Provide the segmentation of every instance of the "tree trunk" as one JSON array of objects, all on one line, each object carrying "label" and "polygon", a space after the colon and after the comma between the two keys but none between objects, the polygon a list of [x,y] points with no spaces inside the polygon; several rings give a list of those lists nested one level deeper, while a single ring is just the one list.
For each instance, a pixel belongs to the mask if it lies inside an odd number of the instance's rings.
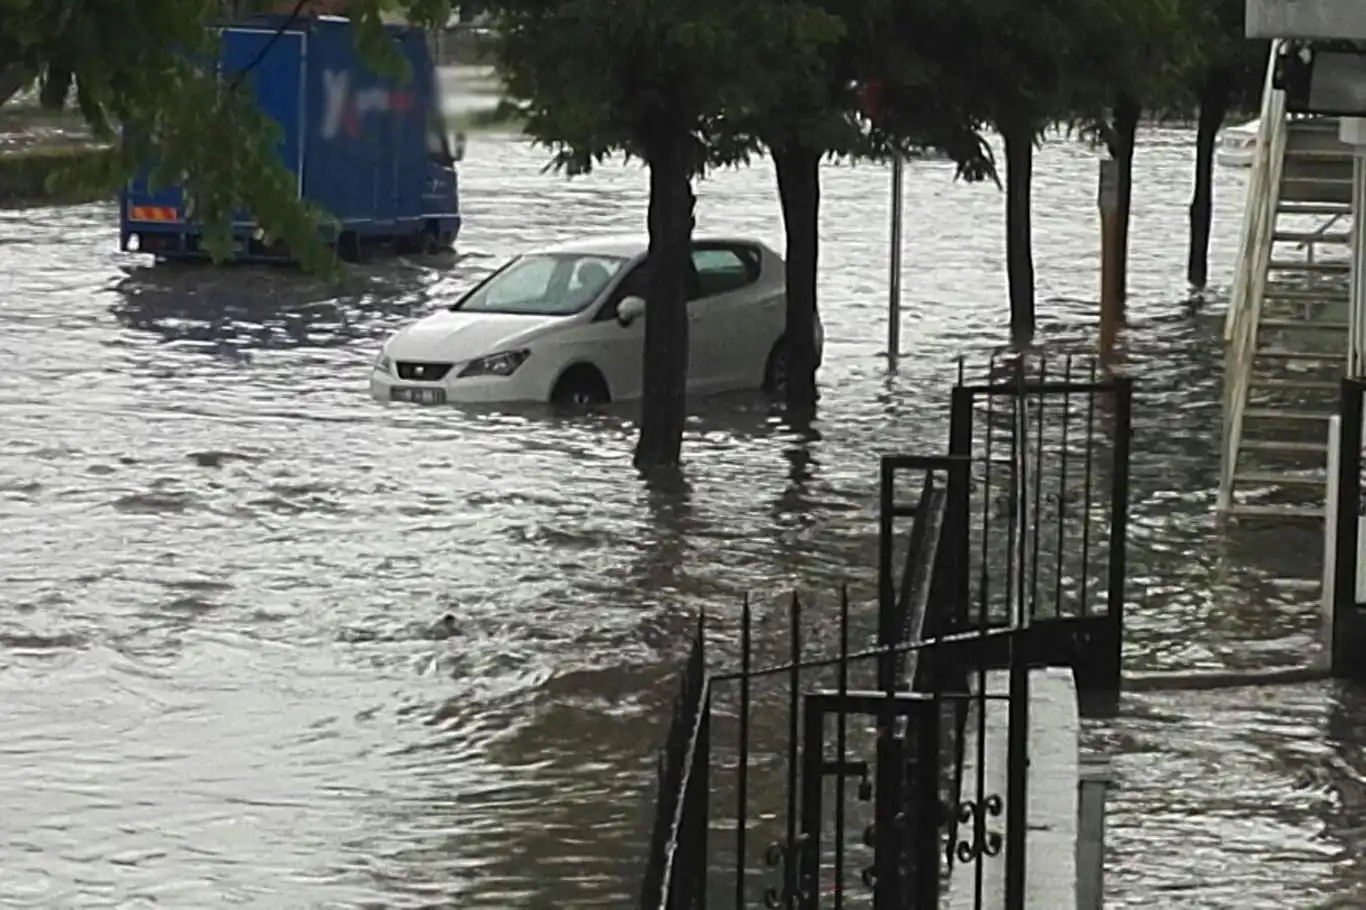
[{"label": "tree trunk", "polygon": [[1121,95],[1114,108],[1114,145],[1111,149],[1111,154],[1120,164],[1119,197],[1119,252],[1117,281],[1120,300],[1127,298],[1127,271],[1133,183],[1133,167],[1137,129],[1142,111],[1141,104],[1133,96]]},{"label": "tree trunk", "polygon": [[1207,73],[1202,86],[1197,135],[1195,183],[1189,210],[1189,240],[1187,273],[1188,281],[1193,288],[1204,289],[1208,280],[1208,259],[1213,200],[1212,191],[1214,156],[1218,133],[1230,106],[1232,75],[1227,68],[1216,68]]},{"label": "tree trunk", "polygon": [[0,105],[4,104],[22,89],[25,81],[25,74],[23,68],[17,65],[9,65],[0,70]]},{"label": "tree trunk", "polygon": [[47,111],[59,111],[64,109],[69,95],[73,80],[72,70],[57,66],[50,66],[44,75],[40,89],[39,98],[40,107]]},{"label": "tree trunk", "polygon": [[820,152],[794,141],[772,147],[786,235],[785,265],[786,297],[786,316],[784,341],[786,361],[785,403],[789,420],[799,421],[813,418],[818,395],[816,381],[817,361],[815,339],[815,322],[818,309],[817,284],[819,246]]},{"label": "tree trunk", "polygon": [[1021,121],[999,124],[1005,145],[1007,210],[1006,219],[1006,236],[1011,335],[1018,344],[1032,339],[1036,327],[1034,266],[1032,260],[1031,215],[1032,163],[1034,131],[1029,123]]},{"label": "tree trunk", "polygon": [[689,348],[687,307],[694,205],[691,136],[674,130],[646,149],[649,172],[648,232],[649,291],[646,311],[640,432],[633,462],[641,472],[678,466],[681,460],[682,437],[687,413],[686,390]]}]

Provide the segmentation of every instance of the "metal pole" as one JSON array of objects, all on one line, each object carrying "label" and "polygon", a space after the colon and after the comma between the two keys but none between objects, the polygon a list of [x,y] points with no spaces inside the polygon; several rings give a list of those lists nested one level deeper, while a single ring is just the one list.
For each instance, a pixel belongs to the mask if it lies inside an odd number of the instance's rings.
[{"label": "metal pole", "polygon": [[904,193],[904,158],[896,153],[892,166],[889,294],[888,309],[888,361],[890,370],[895,371],[899,363],[901,299],[903,197]]},{"label": "metal pole", "polygon": [[1340,433],[1337,448],[1337,487],[1334,572],[1330,640],[1330,669],[1335,678],[1356,678],[1361,655],[1357,645],[1358,592],[1361,526],[1359,512],[1361,495],[1362,439],[1362,412],[1363,400],[1361,386],[1345,377],[1341,385]]},{"label": "metal pole", "polygon": [[1351,232],[1352,247],[1351,262],[1351,283],[1349,303],[1349,356],[1347,376],[1358,377],[1366,374],[1366,232],[1361,225],[1362,213],[1366,213],[1366,148],[1356,147],[1354,158],[1352,197],[1354,217]]}]

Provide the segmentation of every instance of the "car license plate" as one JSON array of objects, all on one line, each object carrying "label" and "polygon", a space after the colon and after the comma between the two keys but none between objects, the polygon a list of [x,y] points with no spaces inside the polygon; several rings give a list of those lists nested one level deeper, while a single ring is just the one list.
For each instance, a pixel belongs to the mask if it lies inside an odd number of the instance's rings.
[{"label": "car license plate", "polygon": [[446,403],[446,397],[445,390],[440,388],[391,387],[391,400],[426,405],[437,405]]}]

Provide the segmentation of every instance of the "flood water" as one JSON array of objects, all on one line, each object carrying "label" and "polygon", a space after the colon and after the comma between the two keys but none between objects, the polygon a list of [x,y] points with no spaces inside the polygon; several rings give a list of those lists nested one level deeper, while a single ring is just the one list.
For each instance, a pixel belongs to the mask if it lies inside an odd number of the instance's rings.
[{"label": "flood water", "polygon": [[[380,407],[365,396],[366,370],[385,334],[445,301],[522,247],[578,234],[643,228],[646,178],[636,166],[609,166],[573,182],[541,172],[546,153],[510,136],[474,136],[461,175],[466,224],[456,263],[366,267],[338,291],[316,289],[281,271],[178,272],[118,254],[111,206],[0,213],[0,721],[0,907],[625,907],[636,885],[672,668],[700,607],[727,633],[747,592],[766,612],[792,586],[826,601],[843,582],[865,597],[874,585],[876,455],[895,450],[941,451],[954,357],[983,354],[1002,342],[1006,323],[1001,193],[953,183],[950,165],[918,162],[908,171],[903,369],[884,374],[888,172],[873,165],[825,171],[821,295],[827,338],[818,439],[787,432],[757,398],[698,403],[687,441],[687,490],[647,490],[631,471],[632,410],[571,422],[538,413]],[[1269,908],[1366,905],[1366,869],[1359,858],[1366,700],[1330,685],[1129,695],[1118,718],[1088,730],[1089,745],[1111,751],[1118,779],[1109,817],[1109,907]],[[1314,530],[1220,533],[1214,526],[1221,294],[1188,302],[1183,267],[1194,135],[1177,129],[1146,132],[1138,155],[1128,356],[1136,381],[1127,661],[1133,670],[1302,664],[1317,648],[1316,578],[1322,545]],[[1098,252],[1093,152],[1059,141],[1041,150],[1035,186],[1035,245],[1043,339],[1052,350],[1091,350]],[[772,171],[762,163],[700,184],[699,229],[756,235],[782,247]],[[1245,174],[1220,169],[1212,274],[1230,281]],[[430,625],[447,611],[458,621],[454,637],[433,636]]]}]

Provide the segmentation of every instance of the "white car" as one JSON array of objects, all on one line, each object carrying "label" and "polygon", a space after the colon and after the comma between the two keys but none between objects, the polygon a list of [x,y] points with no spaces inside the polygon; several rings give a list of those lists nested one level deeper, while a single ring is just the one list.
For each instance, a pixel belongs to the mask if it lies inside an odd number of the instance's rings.
[{"label": "white car", "polygon": [[1221,165],[1235,167],[1250,167],[1255,157],[1260,129],[1260,119],[1229,127],[1220,132],[1216,152],[1216,160]]},{"label": "white car", "polygon": [[[371,370],[370,389],[376,401],[426,404],[540,402],[573,408],[634,399],[641,395],[647,280],[644,268],[647,237],[596,237],[532,251],[511,260],[456,301],[395,334],[385,343]],[[781,390],[786,377],[784,262],[774,250],[752,239],[695,236],[692,244],[689,298],[689,394],[706,394],[745,389]],[[824,335],[818,320],[816,343],[819,364]]]}]

